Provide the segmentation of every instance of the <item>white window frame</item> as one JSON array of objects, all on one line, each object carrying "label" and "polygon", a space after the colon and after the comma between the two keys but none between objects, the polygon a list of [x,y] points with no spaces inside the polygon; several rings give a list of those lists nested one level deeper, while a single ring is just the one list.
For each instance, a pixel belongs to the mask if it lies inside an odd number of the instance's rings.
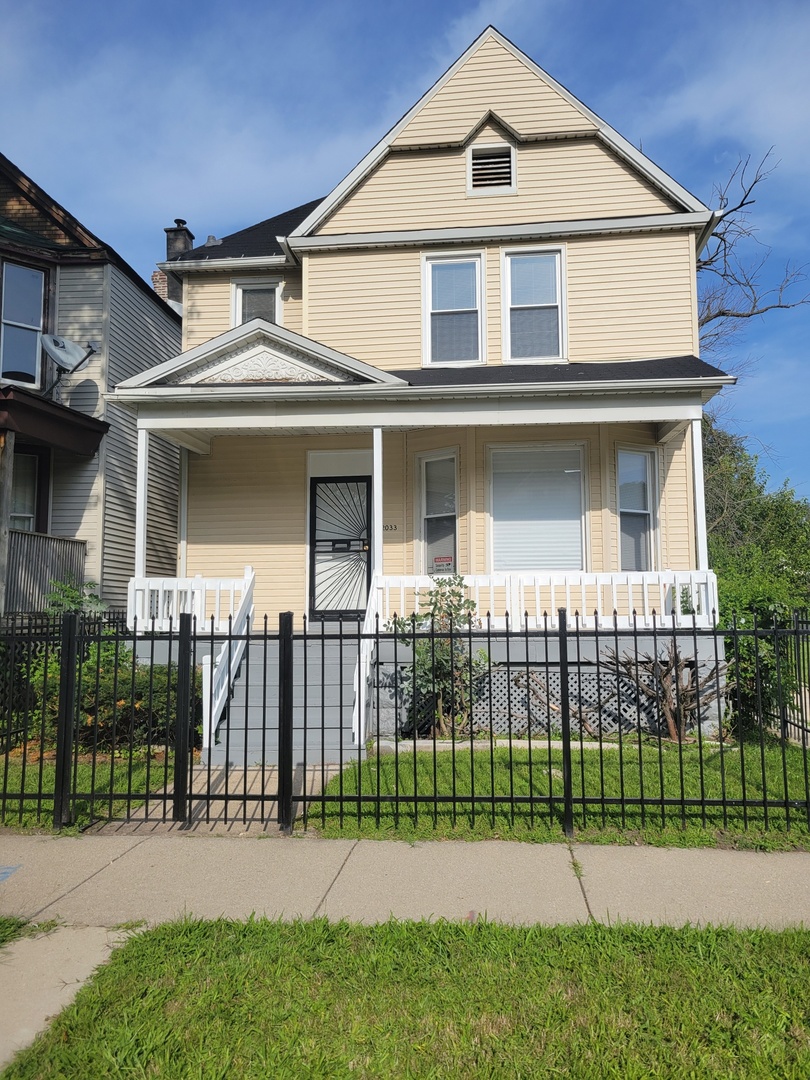
[{"label": "white window frame", "polygon": [[252,289],[268,290],[273,289],[275,293],[275,325],[283,326],[283,281],[281,277],[274,276],[272,277],[253,277],[235,278],[231,280],[231,324],[234,328],[242,324],[242,296],[244,291]]},{"label": "white window frame", "polygon": [[[422,294],[423,324],[422,328],[423,346],[423,366],[459,368],[486,365],[486,317],[484,284],[486,279],[485,272],[485,252],[480,250],[474,251],[457,251],[422,255]],[[478,360],[462,361],[434,361],[431,356],[432,324],[432,267],[437,264],[449,262],[461,263],[472,262],[476,267],[476,281],[478,324],[479,356]]]},{"label": "white window frame", "polygon": [[620,475],[619,462],[621,453],[630,453],[645,456],[647,464],[647,485],[649,506],[650,530],[650,571],[656,571],[661,565],[659,515],[659,467],[660,457],[657,448],[626,444],[615,444],[615,489],[617,565],[619,572],[633,573],[638,571],[623,571],[621,557],[621,519],[622,513],[620,493]]},{"label": "white window frame", "polygon": [[[489,142],[485,143],[473,143],[467,149],[466,162],[467,184],[467,194],[474,197],[500,195],[517,194],[517,180],[516,171],[517,157],[514,144],[506,142]],[[473,157],[481,153],[506,150],[510,151],[510,184],[492,185],[473,187]]]},{"label": "white window frame", "polygon": [[454,572],[459,574],[459,506],[460,486],[459,463],[459,446],[453,446],[420,453],[415,456],[415,474],[414,536],[416,540],[415,572],[427,575],[430,572],[426,562],[427,547],[424,532],[424,524],[426,517],[425,498],[426,494],[425,467],[427,462],[452,458],[454,462],[456,535],[454,559],[456,568]]},{"label": "white window frame", "polygon": [[[584,439],[552,442],[508,443],[489,444],[486,448],[487,458],[486,509],[488,521],[487,538],[487,564],[489,573],[501,573],[494,570],[494,531],[493,484],[494,476],[492,462],[493,453],[507,451],[578,450],[580,454],[581,516],[582,569],[578,570],[561,570],[560,573],[590,573],[591,562],[589,486],[588,479],[589,445]],[[514,574],[556,572],[543,569],[527,568],[523,571],[509,571]]]},{"label": "white window frame", "polygon": [[[566,279],[566,250],[564,245],[534,246],[530,248],[504,248],[501,253],[502,305],[502,338],[503,360],[504,364],[549,364],[567,362],[568,353],[566,295],[565,285]],[[559,355],[551,357],[547,356],[511,358],[511,275],[510,260],[517,257],[534,255],[555,255],[557,260],[557,303],[559,327]]]},{"label": "white window frame", "polygon": [[[0,259],[0,379],[9,384],[32,390],[42,389],[42,359],[41,336],[45,329],[46,311],[46,303],[48,295],[48,277],[47,272],[36,266],[31,266],[13,259]],[[7,266],[15,266],[25,270],[31,270],[41,275],[42,283],[42,293],[40,323],[38,327],[3,318],[2,313],[3,296],[5,280],[5,271]],[[38,358],[36,380],[32,382],[10,378],[3,373],[2,366],[2,350],[4,330],[7,325],[27,330],[36,330],[38,336],[37,340]]]}]

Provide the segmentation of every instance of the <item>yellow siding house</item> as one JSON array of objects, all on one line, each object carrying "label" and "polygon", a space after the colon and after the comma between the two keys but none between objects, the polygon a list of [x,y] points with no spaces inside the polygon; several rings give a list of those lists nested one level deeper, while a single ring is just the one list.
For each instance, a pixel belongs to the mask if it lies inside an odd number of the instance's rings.
[{"label": "yellow siding house", "polygon": [[[114,398],[136,412],[139,435],[138,561],[130,588],[130,616],[161,619],[187,608],[224,621],[250,587],[257,615],[287,610],[320,621],[408,611],[437,574],[461,573],[480,608],[532,622],[562,606],[586,620],[689,614],[708,624],[717,595],[706,552],[700,428],[703,405],[731,379],[698,358],[696,257],[717,222],[711,211],[629,143],[493,28],[488,28],[330,194],[224,238],[180,251],[161,268],[183,283],[183,353],[119,384]],[[155,437],[182,448],[178,579],[149,579],[145,564],[150,446]]]}]

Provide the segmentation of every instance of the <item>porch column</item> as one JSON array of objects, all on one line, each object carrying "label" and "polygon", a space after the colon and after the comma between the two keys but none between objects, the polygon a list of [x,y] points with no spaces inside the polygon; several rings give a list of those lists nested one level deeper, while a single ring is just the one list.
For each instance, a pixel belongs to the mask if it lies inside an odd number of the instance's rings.
[{"label": "porch column", "polygon": [[373,463],[372,486],[372,574],[382,574],[383,570],[383,457],[382,428],[374,427],[373,432]]},{"label": "porch column", "polygon": [[11,430],[0,431],[0,615],[5,614],[6,594],[6,585],[8,576],[9,525],[12,507],[11,493],[12,489],[15,432]]},{"label": "porch column", "polygon": [[146,577],[146,560],[148,481],[149,447],[149,430],[138,428],[137,455],[136,504],[135,523],[135,577]]},{"label": "porch column", "polygon": [[709,570],[705,500],[704,471],[702,445],[702,419],[693,419],[691,423],[694,497],[695,510],[696,546],[697,565],[696,570]]}]

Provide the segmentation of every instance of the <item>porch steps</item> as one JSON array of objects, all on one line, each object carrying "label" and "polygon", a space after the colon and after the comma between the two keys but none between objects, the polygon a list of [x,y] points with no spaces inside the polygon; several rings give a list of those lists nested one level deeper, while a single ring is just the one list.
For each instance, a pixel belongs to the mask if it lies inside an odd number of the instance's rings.
[{"label": "porch steps", "polygon": [[[344,763],[357,758],[359,749],[353,746],[352,725],[355,670],[358,652],[357,642],[327,635],[309,638],[305,643],[296,637],[293,650],[293,748],[295,764]],[[213,767],[227,765],[238,768],[260,764],[274,765],[278,763],[279,686],[279,649],[277,641],[249,643],[218,730],[216,743],[210,748],[210,762]],[[203,764],[208,764],[208,754],[203,754]]]}]

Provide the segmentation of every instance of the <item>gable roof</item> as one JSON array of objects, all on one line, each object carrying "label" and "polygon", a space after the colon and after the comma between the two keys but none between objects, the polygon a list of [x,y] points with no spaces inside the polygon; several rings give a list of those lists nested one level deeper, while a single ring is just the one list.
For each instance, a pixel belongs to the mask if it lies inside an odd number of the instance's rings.
[{"label": "gable roof", "polygon": [[186,385],[342,383],[406,385],[397,375],[374,367],[295,332],[257,318],[233,328],[198,346],[119,383],[116,390]]},{"label": "gable roof", "polygon": [[316,199],[222,238],[214,244],[202,244],[178,255],[167,262],[171,264],[204,260],[215,260],[239,258],[255,258],[271,256],[283,256],[284,252],[276,237],[285,237],[302,223],[324,199]]},{"label": "gable roof", "polygon": [[[553,78],[493,27],[489,26],[483,32],[445,73],[332,191],[312,211],[303,221],[288,234],[291,238],[310,235],[352,192],[393,148],[398,139],[415,118],[429,106],[446,85],[485,44],[495,41],[507,51],[546,87],[556,92],[571,108],[570,115],[577,120],[568,125],[573,130],[561,130],[556,136],[561,137],[584,133],[600,140],[657,188],[687,212],[709,214],[708,207],[679,184]],[[460,130],[454,144],[462,144],[482,119],[478,116]],[[427,145],[436,145],[435,139],[429,139]],[[413,147],[426,145],[417,141]],[[498,119],[504,124],[504,117]]]},{"label": "gable roof", "polygon": [[[63,258],[75,261],[106,261],[113,264],[127,277],[153,302],[176,322],[180,322],[180,316],[117,252],[97,237],[3,154],[0,154],[0,189],[5,188],[4,198],[0,198],[0,242],[13,248],[34,251],[58,261]],[[32,218],[24,223],[17,218],[25,217],[19,204],[19,197],[36,212]]]}]

